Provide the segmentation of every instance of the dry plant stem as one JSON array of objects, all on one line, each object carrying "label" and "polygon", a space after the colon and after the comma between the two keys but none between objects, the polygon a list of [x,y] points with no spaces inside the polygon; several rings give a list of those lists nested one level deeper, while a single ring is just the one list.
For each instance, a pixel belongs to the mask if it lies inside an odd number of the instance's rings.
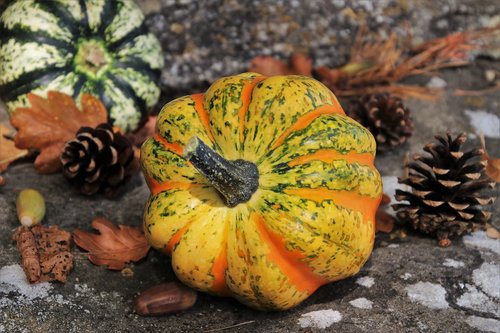
[{"label": "dry plant stem", "polygon": [[217,332],[226,330],[243,326],[251,324],[255,322],[255,320],[250,320],[252,321],[248,321],[240,323],[233,325],[227,326],[220,328],[205,330],[204,333]]},{"label": "dry plant stem", "polygon": [[444,68],[464,66],[469,64],[469,52],[479,47],[473,42],[480,38],[489,36],[498,31],[500,28],[482,29],[472,31],[455,33],[442,38],[438,38],[422,44],[408,51],[402,46],[403,42],[393,33],[386,39],[379,37],[372,42],[366,42],[367,27],[361,27],[358,32],[352,49],[349,63],[341,68],[331,69],[324,67],[318,68],[317,72],[323,82],[331,88],[337,95],[348,96],[386,92],[405,97],[414,97],[432,100],[438,99],[440,96],[433,90],[412,85],[396,85],[396,83],[407,77],[417,75],[428,74]]},{"label": "dry plant stem", "polygon": [[455,89],[454,93],[452,93],[456,96],[482,96],[486,94],[492,93],[498,90],[500,90],[500,83],[495,84],[497,85],[491,87],[479,90],[471,90]]},{"label": "dry plant stem", "polygon": [[9,158],[4,159],[0,161],[0,165],[13,162],[14,161],[21,158],[28,156],[29,152],[28,150],[24,150],[18,154],[14,156],[10,156]]}]

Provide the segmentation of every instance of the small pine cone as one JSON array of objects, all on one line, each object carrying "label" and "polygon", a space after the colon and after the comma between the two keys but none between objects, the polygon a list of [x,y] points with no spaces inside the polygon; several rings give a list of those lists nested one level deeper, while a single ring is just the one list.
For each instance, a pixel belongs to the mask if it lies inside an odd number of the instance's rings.
[{"label": "small pine cone", "polygon": [[88,127],[81,127],[76,134],[75,138],[67,142],[64,147],[60,158],[63,166],[63,173],[70,182],[78,188],[80,192],[87,195],[91,195],[101,191],[107,196],[113,196],[119,187],[128,182],[138,170],[139,164],[134,155],[134,150],[129,140],[119,132],[114,132],[111,126],[107,124],[100,124],[95,129]]},{"label": "small pine cone", "polygon": [[411,116],[410,110],[404,106],[400,98],[385,93],[385,94],[366,95],[357,100],[351,101],[348,108],[348,115],[370,130],[377,142],[377,150],[382,151],[387,151],[406,142],[413,132],[413,122]]},{"label": "small pine cone", "polygon": [[422,149],[430,155],[425,156],[415,155],[412,162],[408,163],[408,176],[398,179],[399,183],[404,184],[411,187],[411,192],[400,190],[396,190],[396,200],[406,202],[393,205],[399,219],[403,222],[411,224],[413,228],[427,234],[436,235],[440,246],[446,247],[451,244],[450,238],[456,237],[484,227],[491,214],[490,212],[484,209],[484,205],[493,203],[495,198],[483,195],[479,192],[489,187],[493,188],[496,184],[484,173],[486,162],[480,159],[484,152],[480,147],[463,153],[460,148],[467,138],[465,133],[460,134],[454,140],[448,132],[447,137],[436,136],[439,144],[428,144]]}]

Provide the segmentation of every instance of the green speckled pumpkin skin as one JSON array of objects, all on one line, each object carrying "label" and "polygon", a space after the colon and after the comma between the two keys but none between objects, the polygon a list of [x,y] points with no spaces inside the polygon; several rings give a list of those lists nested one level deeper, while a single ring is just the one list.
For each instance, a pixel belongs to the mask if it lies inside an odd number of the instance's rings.
[{"label": "green speckled pumpkin skin", "polygon": [[[206,93],[179,98],[164,106],[157,119],[156,135],[145,142],[141,151],[141,161],[144,173],[152,194],[146,205],[144,215],[145,233],[151,245],[171,255],[173,269],[181,281],[198,290],[218,295],[230,295],[247,305],[260,310],[284,310],[295,306],[312,294],[320,285],[355,275],[370,256],[374,240],[374,216],[382,195],[381,177],[373,164],[376,148],[374,138],[364,127],[345,115],[333,93],[315,79],[297,76],[278,76],[267,78],[251,72],[217,80]],[[230,160],[242,159],[254,163],[259,170],[259,187],[249,200],[231,208],[227,207],[213,186],[182,156],[183,148],[194,135],[223,157]]]},{"label": "green speckled pumpkin skin", "polygon": [[52,0],[43,1],[29,0],[17,0],[8,6],[0,18],[0,95],[11,113],[18,107],[28,106],[27,93],[31,92],[45,97],[47,91],[52,90],[58,91],[71,95],[78,101],[83,93],[88,93],[98,96],[107,108],[111,122],[125,131],[135,130],[158,100],[160,92],[158,83],[163,65],[163,59],[160,45],[155,36],[147,31],[142,13],[133,0]]}]

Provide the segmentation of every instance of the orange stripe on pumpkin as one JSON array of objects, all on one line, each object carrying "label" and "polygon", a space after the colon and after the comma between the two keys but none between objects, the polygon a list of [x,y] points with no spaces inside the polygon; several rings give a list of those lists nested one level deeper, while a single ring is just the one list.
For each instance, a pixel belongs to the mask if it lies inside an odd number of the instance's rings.
[{"label": "orange stripe on pumpkin", "polygon": [[322,149],[310,154],[301,156],[289,162],[288,165],[291,167],[298,165],[303,164],[310,162],[314,160],[318,160],[327,163],[331,163],[336,160],[344,160],[350,163],[357,163],[361,165],[365,165],[372,166],[375,156],[369,153],[359,153],[352,151],[346,154],[343,154],[337,151],[333,150]]},{"label": "orange stripe on pumpkin", "polygon": [[333,106],[337,109],[339,114],[345,115],[345,111],[343,109],[334,93],[332,91],[331,96],[331,101]]},{"label": "orange stripe on pumpkin", "polygon": [[324,114],[340,114],[344,115],[343,109],[330,105],[324,105],[313,110],[303,115],[293,124],[288,128],[285,131],[277,140],[273,145],[271,149],[274,149],[282,144],[285,140],[292,132],[303,129],[310,125],[312,121],[313,121],[320,116]]},{"label": "orange stripe on pumpkin", "polygon": [[212,284],[212,291],[218,294],[218,295],[225,296],[229,295],[230,291],[226,283],[225,278],[225,273],[227,269],[228,264],[227,257],[227,242],[225,239],[221,246],[222,248],[212,267],[211,273],[214,277],[214,280]]},{"label": "orange stripe on pumpkin", "polygon": [[269,253],[267,254],[267,258],[278,266],[281,271],[287,276],[290,283],[294,285],[298,291],[311,294],[320,286],[328,282],[324,279],[316,275],[313,271],[305,262],[300,260],[306,258],[300,251],[296,250],[290,251],[286,249],[285,242],[282,236],[270,230],[266,227],[264,218],[255,213],[250,217],[256,226],[261,239],[265,243],[269,246]]},{"label": "orange stripe on pumpkin", "polygon": [[204,94],[202,93],[198,93],[200,94],[195,94],[191,95],[192,100],[195,102],[195,109],[205,129],[210,140],[214,143],[215,141],[210,129],[209,122],[209,115],[203,105]]},{"label": "orange stripe on pumpkin", "polygon": [[155,133],[154,138],[157,142],[158,141],[169,150],[181,156],[183,151],[183,147],[179,144],[175,143],[171,143],[164,138],[160,135]]},{"label": "orange stripe on pumpkin", "polygon": [[189,221],[186,225],[177,231],[171,238],[168,243],[167,248],[169,255],[172,255],[172,253],[175,247],[180,241],[182,237],[187,231],[193,222],[194,221]]},{"label": "orange stripe on pumpkin", "polygon": [[244,142],[244,137],[245,117],[248,110],[249,105],[251,101],[251,95],[255,86],[260,82],[268,77],[262,76],[258,76],[260,77],[256,77],[251,81],[246,81],[242,90],[240,99],[244,102],[243,103],[238,112],[239,120],[239,128],[240,142]]},{"label": "orange stripe on pumpkin", "polygon": [[382,197],[381,195],[377,198],[372,198],[367,196],[363,196],[356,192],[341,190],[332,190],[324,188],[317,188],[313,189],[305,188],[293,188],[291,189],[285,189],[284,192],[290,195],[296,195],[302,198],[312,200],[317,202],[321,202],[325,200],[332,200],[336,205],[344,207],[344,208],[359,212],[363,215],[363,222],[367,224],[367,221],[375,222],[375,213],[378,207]]},{"label": "orange stripe on pumpkin", "polygon": [[148,186],[152,194],[155,195],[159,193],[168,190],[192,189],[191,188],[203,186],[203,184],[199,184],[190,182],[189,183],[173,181],[168,181],[160,183],[153,178],[145,174],[145,179]]}]

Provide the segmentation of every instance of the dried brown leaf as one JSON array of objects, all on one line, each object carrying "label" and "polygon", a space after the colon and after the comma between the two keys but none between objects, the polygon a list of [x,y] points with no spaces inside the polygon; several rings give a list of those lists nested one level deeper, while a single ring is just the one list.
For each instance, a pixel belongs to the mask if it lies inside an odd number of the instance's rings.
[{"label": "dried brown leaf", "polygon": [[147,121],[142,128],[135,132],[126,134],[127,139],[133,144],[131,145],[140,146],[141,146],[144,141],[148,138],[154,136],[156,124],[157,116],[149,116],[148,120]]},{"label": "dried brown leaf", "polygon": [[307,56],[299,54],[294,54],[290,60],[290,64],[287,64],[282,61],[271,56],[259,56],[252,59],[248,70],[251,72],[255,72],[266,76],[287,75],[295,75],[312,76],[312,60]]},{"label": "dried brown leaf", "polygon": [[97,98],[87,94],[82,95],[81,101],[82,111],[79,110],[71,96],[62,93],[50,91],[46,100],[34,94],[27,94],[32,107],[16,109],[11,118],[11,124],[19,130],[14,139],[16,147],[24,149],[31,148],[37,148],[40,152],[35,161],[35,168],[40,173],[48,173],[57,172],[61,166],[59,158],[60,152],[66,141],[72,139],[79,128],[83,126],[94,127],[107,121],[107,114],[104,106]]},{"label": "dried brown leaf", "polygon": [[112,270],[122,270],[127,262],[134,261],[138,261],[145,257],[148,252],[150,247],[142,231],[138,228],[129,226],[121,225],[117,227],[108,220],[99,216],[92,221],[92,227],[100,232],[100,235],[79,230],[73,232],[75,243],[88,252],[88,259],[93,263],[97,265],[103,265]]},{"label": "dried brown leaf", "polygon": [[6,136],[12,131],[4,125],[0,123],[0,172],[2,172],[8,167],[10,163],[18,159],[27,155],[28,154],[28,150],[16,148],[14,141],[9,139]]},{"label": "dried brown leaf", "polygon": [[487,164],[485,170],[486,175],[496,182],[500,182],[500,158],[493,158],[489,157],[489,156],[486,149],[484,135],[481,133],[479,136],[482,148],[484,152],[482,158],[482,159],[487,161]]},{"label": "dried brown leaf", "polygon": [[386,212],[385,211],[385,207],[391,202],[390,198],[385,192],[382,196],[380,205],[376,212],[375,220],[376,228],[376,232],[381,231],[379,232],[389,233],[393,230],[395,222],[396,222],[394,217]]},{"label": "dried brown leaf", "polygon": [[383,193],[382,198],[380,204],[380,206],[387,206],[391,201],[390,197],[387,194]]}]

